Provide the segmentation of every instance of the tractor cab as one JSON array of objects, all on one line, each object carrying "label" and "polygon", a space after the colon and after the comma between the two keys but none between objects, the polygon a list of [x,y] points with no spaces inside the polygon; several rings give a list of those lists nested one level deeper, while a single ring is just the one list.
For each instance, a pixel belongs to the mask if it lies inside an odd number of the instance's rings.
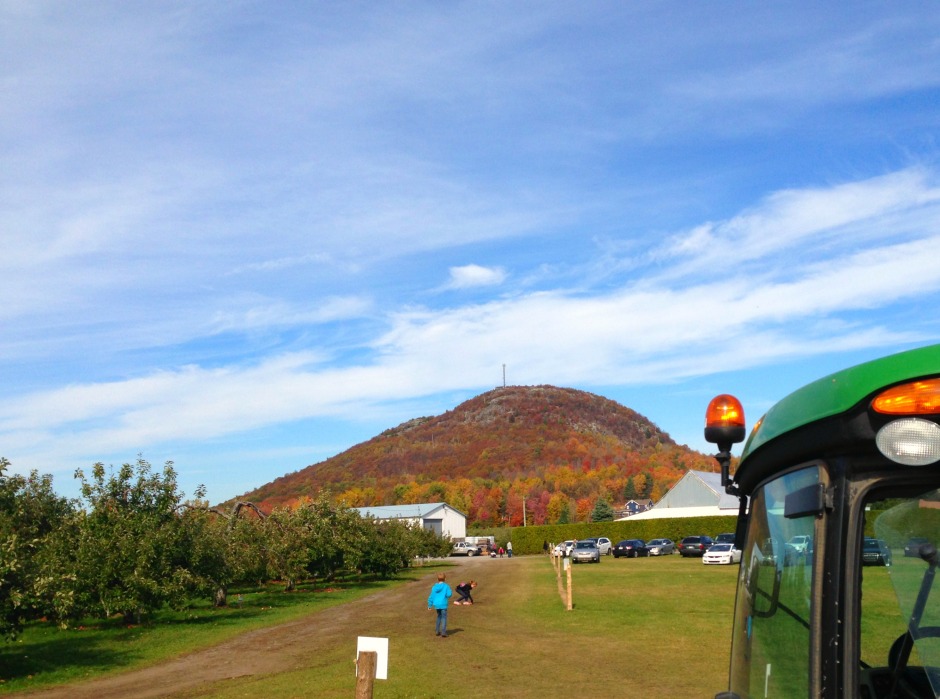
[{"label": "tractor cab", "polygon": [[940,697],[940,581],[935,584],[940,540],[940,349],[939,345],[890,356],[839,372],[804,387],[780,401],[753,427],[732,476],[730,448],[744,439],[744,412],[738,400],[726,394],[711,401],[706,416],[706,438],[717,445],[725,490],[741,498],[736,542],[743,552],[737,584],[728,686],[715,699],[797,698],[918,699]]}]

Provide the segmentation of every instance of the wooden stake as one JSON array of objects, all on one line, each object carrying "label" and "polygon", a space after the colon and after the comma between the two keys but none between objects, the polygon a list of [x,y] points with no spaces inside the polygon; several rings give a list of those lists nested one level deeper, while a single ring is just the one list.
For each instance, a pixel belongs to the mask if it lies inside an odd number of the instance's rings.
[{"label": "wooden stake", "polygon": [[363,651],[358,654],[357,661],[357,666],[356,699],[372,699],[377,665],[377,653],[374,651]]},{"label": "wooden stake", "polygon": [[569,611],[573,609],[572,592],[572,574],[573,562],[570,560],[567,569],[567,610]]}]

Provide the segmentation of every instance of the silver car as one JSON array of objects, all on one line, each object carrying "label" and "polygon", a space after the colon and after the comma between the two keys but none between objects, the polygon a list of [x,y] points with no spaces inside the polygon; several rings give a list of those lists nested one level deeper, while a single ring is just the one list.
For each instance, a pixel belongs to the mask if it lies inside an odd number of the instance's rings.
[{"label": "silver car", "polygon": [[672,540],[665,538],[660,538],[647,542],[647,546],[650,556],[656,556],[673,554],[675,551],[675,544]]},{"label": "silver car", "polygon": [[591,562],[600,563],[600,551],[593,540],[588,539],[577,542],[571,552],[570,557],[572,563],[585,562]]}]

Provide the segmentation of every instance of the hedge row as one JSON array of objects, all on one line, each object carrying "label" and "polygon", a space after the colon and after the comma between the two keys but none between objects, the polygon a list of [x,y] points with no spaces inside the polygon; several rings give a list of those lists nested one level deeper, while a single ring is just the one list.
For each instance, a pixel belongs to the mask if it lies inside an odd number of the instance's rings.
[{"label": "hedge row", "polygon": [[511,540],[515,554],[531,554],[542,553],[544,542],[555,543],[565,540],[607,536],[614,543],[624,539],[641,539],[645,541],[657,538],[667,538],[677,542],[687,536],[700,535],[716,536],[721,533],[736,531],[737,516],[723,516],[635,520],[627,519],[621,521],[548,525],[492,529],[473,533],[480,535],[491,535],[496,537],[497,545],[505,546]]}]

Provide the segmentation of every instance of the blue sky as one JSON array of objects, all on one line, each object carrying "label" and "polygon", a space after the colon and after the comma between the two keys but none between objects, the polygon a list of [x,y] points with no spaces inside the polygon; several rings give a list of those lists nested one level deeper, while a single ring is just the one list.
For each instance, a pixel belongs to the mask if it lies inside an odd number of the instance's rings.
[{"label": "blue sky", "polygon": [[855,3],[850,11],[825,3],[512,3],[12,2],[0,3],[0,451],[18,472],[52,473],[62,494],[77,495],[74,470],[97,462],[174,461],[183,491],[204,482],[213,501],[224,500],[335,454],[415,416],[438,414],[504,381],[517,385],[549,384],[590,390],[640,411],[680,442],[701,450],[704,407],[716,392],[736,392],[752,422],[774,402],[809,380],[860,361],[940,341],[940,16],[935,2]]}]

